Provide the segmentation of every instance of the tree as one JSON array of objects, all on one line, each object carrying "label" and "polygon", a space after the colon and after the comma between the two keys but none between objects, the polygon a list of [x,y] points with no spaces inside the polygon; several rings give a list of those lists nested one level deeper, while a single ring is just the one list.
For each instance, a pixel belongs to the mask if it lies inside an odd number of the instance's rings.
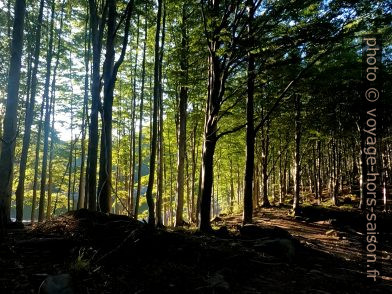
[{"label": "tree", "polygon": [[159,93],[159,68],[161,59],[160,58],[160,49],[159,42],[161,22],[162,6],[162,0],[158,0],[158,8],[156,22],[155,47],[154,45],[154,84],[153,103],[152,126],[151,149],[149,169],[149,177],[147,189],[146,193],[146,197],[149,210],[148,223],[151,225],[155,225],[155,214],[154,210],[153,189],[155,173],[155,166],[157,150],[158,124],[158,119]]},{"label": "tree", "polygon": [[[247,90],[246,113],[247,122],[246,131],[246,155],[245,176],[244,205],[243,222],[244,224],[252,222],[253,205],[252,199],[253,191],[254,156],[254,146],[255,142],[254,123],[254,85],[255,73],[254,56],[251,50],[248,54],[247,83]],[[254,10],[253,0],[248,0],[247,4],[249,12],[248,29],[249,36],[252,36],[252,25]],[[252,37],[249,41],[252,47],[254,41]]]},{"label": "tree", "polygon": [[164,117],[163,113],[164,109],[163,104],[162,68],[164,53],[165,34],[166,14],[166,2],[164,1],[162,5],[163,14],[162,21],[162,30],[160,52],[159,56],[160,56],[158,73],[159,75],[158,81],[159,85],[159,97],[158,126],[158,155],[157,184],[157,190],[156,213],[156,223],[157,227],[163,227],[162,214],[163,193],[164,179],[164,132],[163,128],[164,124]]},{"label": "tree", "polygon": [[[143,111],[144,95],[145,87],[146,65],[146,57],[147,35],[148,30],[147,23],[147,17],[145,17],[144,26],[144,32],[143,51],[142,66],[141,89],[140,98],[139,121],[138,147],[138,164],[137,177],[138,175],[137,191],[134,210],[134,216],[137,220],[139,209],[139,202],[141,193],[142,179],[141,175],[142,167],[142,147],[143,125]],[[147,8],[147,4],[145,7]]]},{"label": "tree", "polygon": [[102,111],[102,129],[100,155],[99,186],[98,186],[99,210],[103,212],[110,212],[111,206],[111,192],[112,186],[111,182],[112,168],[112,112],[114,89],[118,71],[124,59],[128,42],[130,23],[133,7],[133,0],[129,1],[123,14],[125,21],[124,34],[122,44],[121,52],[118,60],[115,63],[115,42],[117,30],[116,25],[116,17],[117,13],[115,0],[108,0],[108,14],[107,27],[106,50],[106,56],[103,68],[104,92]]},{"label": "tree", "polygon": [[182,84],[180,87],[178,117],[179,122],[178,135],[177,169],[177,199],[176,222],[176,226],[182,226],[184,223],[183,217],[184,195],[184,164],[186,153],[186,126],[187,114],[188,92],[188,55],[187,16],[186,4],[184,3],[182,8],[181,37],[180,65],[180,69],[183,74],[183,79]]},{"label": "tree", "polygon": [[85,66],[84,89],[84,95],[82,117],[82,124],[81,129],[82,133],[81,138],[81,161],[79,181],[79,194],[77,206],[78,209],[86,207],[86,188],[85,165],[85,154],[86,128],[87,124],[88,116],[87,118],[88,108],[88,102],[89,80],[90,62],[91,48],[91,44],[90,39],[88,35],[88,16],[86,17],[85,38],[85,45],[84,50],[85,54],[84,59]]},{"label": "tree", "polygon": [[[92,76],[91,95],[92,97],[89,130],[88,152],[86,174],[86,188],[88,200],[88,208],[91,210],[96,210],[97,203],[96,198],[96,183],[98,148],[98,142],[99,138],[98,131],[98,113],[101,106],[100,95],[101,85],[100,76],[101,54],[103,34],[106,21],[107,9],[107,5],[105,1],[101,2],[101,7],[98,6],[95,0],[89,0],[90,29],[91,31],[91,41],[93,50],[92,65]],[[99,8],[101,12],[101,16],[97,13]]]},{"label": "tree", "polygon": [[24,187],[26,172],[26,167],[28,155],[29,145],[30,147],[31,129],[32,125],[35,111],[35,99],[37,88],[37,74],[39,62],[40,49],[41,43],[41,34],[43,15],[44,0],[40,0],[39,14],[35,30],[35,41],[34,58],[33,67],[31,75],[31,79],[30,98],[28,102],[26,109],[23,142],[20,162],[18,182],[17,188],[15,193],[16,195],[16,221],[22,221],[23,217],[24,193],[25,187]]},{"label": "tree", "polygon": [[300,191],[301,177],[301,152],[300,148],[301,140],[301,100],[299,94],[294,94],[295,103],[294,107],[295,111],[295,164],[294,166],[295,170],[294,175],[295,173],[294,184],[294,194],[293,205],[292,209],[294,214],[298,214],[299,210]]},{"label": "tree", "polygon": [[133,78],[133,87],[132,102],[131,119],[131,123],[130,142],[131,140],[130,149],[130,157],[129,155],[130,163],[129,162],[130,170],[130,175],[129,194],[129,198],[128,203],[129,209],[133,214],[134,208],[134,191],[135,177],[136,155],[136,134],[135,130],[136,112],[136,104],[137,90],[136,92],[137,75],[138,59],[139,37],[140,33],[139,29],[140,19],[140,15],[138,15],[137,22],[136,50],[134,67]]},{"label": "tree", "polygon": [[7,92],[7,101],[3,129],[3,133],[0,158],[0,232],[2,236],[5,232],[5,226],[10,220],[10,209],[13,169],[13,163],[15,151],[15,141],[17,134],[17,113],[20,77],[21,71],[21,61],[23,45],[23,35],[26,6],[25,0],[16,0],[14,9],[15,13],[12,36],[11,53],[11,58],[9,70],[9,76]]},{"label": "tree", "polygon": [[223,102],[226,88],[226,82],[231,71],[238,60],[237,47],[237,43],[241,36],[236,35],[239,25],[239,21],[243,18],[244,10],[240,7],[238,2],[233,1],[223,4],[219,1],[209,1],[205,4],[202,0],[201,4],[204,32],[208,47],[208,89],[206,105],[203,138],[202,159],[200,193],[200,218],[199,229],[202,231],[210,231],[211,197],[213,182],[213,168],[214,156],[217,140],[226,134],[236,130],[221,132],[218,136],[218,120],[224,116],[219,113]]},{"label": "tree", "polygon": [[51,107],[51,103],[49,97],[49,90],[52,64],[53,49],[53,45],[55,6],[55,2],[56,1],[52,0],[51,5],[51,16],[50,29],[49,46],[47,54],[47,58],[46,75],[44,88],[43,101],[45,101],[45,109],[44,132],[44,143],[42,164],[41,177],[40,193],[39,204],[39,212],[38,221],[41,222],[44,220],[45,216],[45,198],[46,186],[47,166],[48,156],[50,123]]},{"label": "tree", "polygon": [[[51,95],[49,109],[47,109],[48,113],[48,117],[44,118],[48,121],[45,121],[46,125],[47,139],[48,140],[50,134],[51,140],[49,150],[49,164],[49,168],[48,185],[47,183],[48,191],[47,209],[46,212],[46,219],[50,219],[51,205],[51,198],[53,178],[53,169],[52,165],[53,161],[54,145],[54,131],[55,115],[54,117],[55,107],[56,83],[57,72],[59,64],[60,55],[62,44],[63,17],[64,12],[65,0],[63,0],[61,8],[60,25],[58,36],[57,48],[55,66],[54,65],[53,76],[51,86]],[[52,7],[52,13],[54,13],[54,9],[55,5],[53,0]],[[52,120],[50,129],[49,130],[50,116],[52,116]],[[51,33],[53,35],[53,27]],[[48,142],[45,143],[48,144]],[[43,212],[40,213],[43,214]]]}]

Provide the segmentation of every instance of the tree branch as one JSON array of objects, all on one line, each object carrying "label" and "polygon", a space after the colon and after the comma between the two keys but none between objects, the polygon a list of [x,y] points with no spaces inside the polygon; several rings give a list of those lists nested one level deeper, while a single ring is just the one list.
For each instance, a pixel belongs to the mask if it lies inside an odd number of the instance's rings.
[{"label": "tree branch", "polygon": [[216,141],[222,137],[228,134],[234,133],[242,129],[247,126],[247,123],[240,125],[232,129],[221,133],[217,135],[216,140]]}]

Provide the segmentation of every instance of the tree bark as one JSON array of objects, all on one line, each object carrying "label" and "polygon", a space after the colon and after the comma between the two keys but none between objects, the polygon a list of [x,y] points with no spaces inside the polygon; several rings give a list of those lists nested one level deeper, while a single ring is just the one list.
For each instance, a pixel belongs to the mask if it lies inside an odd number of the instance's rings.
[{"label": "tree bark", "polygon": [[103,73],[104,87],[104,98],[102,112],[102,128],[100,148],[100,160],[98,192],[99,210],[106,213],[111,211],[111,199],[112,151],[112,114],[114,83],[112,79],[114,65],[115,53],[114,49],[115,45],[114,41],[116,25],[116,5],[115,0],[108,0],[108,14],[107,27],[106,50]]},{"label": "tree bark", "polygon": [[103,3],[102,17],[98,17],[98,8],[96,2],[93,0],[89,0],[90,27],[93,52],[92,69],[92,79],[91,94],[92,98],[90,118],[88,150],[86,174],[86,188],[88,200],[88,209],[95,211],[97,207],[96,185],[98,144],[99,137],[98,132],[98,114],[101,102],[100,101],[100,74],[101,54],[103,33],[106,21],[107,9],[107,5]]},{"label": "tree bark", "polygon": [[89,70],[90,72],[89,63],[91,50],[90,41],[88,37],[88,15],[86,19],[85,36],[86,38],[84,52],[85,50],[85,66],[84,89],[84,95],[83,104],[81,133],[81,160],[79,180],[79,194],[77,206],[77,209],[86,208],[86,189],[85,166],[85,154],[86,148],[85,144],[86,138],[86,128],[88,117],[87,118],[88,106],[89,80]]},{"label": "tree bark", "polygon": [[136,134],[135,130],[136,110],[136,100],[137,94],[136,87],[138,59],[139,37],[139,31],[140,15],[138,15],[137,24],[136,50],[135,59],[134,69],[133,86],[132,108],[131,117],[131,132],[130,165],[130,176],[129,199],[129,209],[132,213],[134,210],[134,191],[135,177],[136,155]]},{"label": "tree bark", "polygon": [[162,23],[162,27],[161,46],[160,50],[159,73],[159,119],[158,132],[158,150],[159,162],[157,174],[158,179],[157,192],[156,222],[156,225],[159,227],[163,226],[162,217],[163,190],[164,188],[163,177],[164,169],[163,171],[164,163],[164,140],[163,136],[164,132],[163,127],[163,97],[162,74],[162,68],[164,51],[165,33],[166,11],[165,0],[162,5],[163,12]]},{"label": "tree bark", "polygon": [[[52,116],[52,120],[50,130],[49,128],[51,138],[49,150],[49,156],[48,187],[48,197],[46,211],[46,219],[50,219],[51,213],[51,196],[52,192],[53,172],[53,167],[52,165],[54,153],[54,134],[55,130],[54,129],[55,117],[54,113],[55,109],[56,80],[57,74],[57,70],[59,65],[59,61],[61,48],[61,40],[63,25],[63,17],[65,0],[63,0],[61,8],[60,25],[60,29],[58,34],[58,38],[56,58],[51,87],[51,93],[50,104],[49,117]],[[54,3],[53,6],[54,9]],[[49,133],[48,136],[49,138]]]},{"label": "tree bark", "polygon": [[301,156],[300,152],[301,134],[301,107],[300,103],[301,103],[299,94],[296,94],[295,97],[295,186],[294,190],[293,209],[294,214],[297,214],[299,211],[300,187],[301,177]]},{"label": "tree bark", "polygon": [[200,218],[199,230],[206,232],[211,230],[210,218],[211,216],[211,197],[213,181],[213,160],[216,144],[216,125],[210,125],[206,124],[204,137],[205,135],[202,159],[201,189]]},{"label": "tree bark", "polygon": [[120,67],[124,59],[128,42],[130,22],[133,6],[133,0],[129,2],[124,12],[126,16],[121,52],[119,59],[115,63],[115,49],[116,27],[116,17],[117,13],[115,0],[108,0],[108,16],[107,27],[106,50],[106,56],[104,64],[104,77],[104,95],[102,112],[102,130],[100,156],[99,183],[98,188],[99,210],[106,213],[110,212],[112,203],[111,194],[112,185],[111,181],[112,173],[112,113],[114,90],[117,74]]},{"label": "tree bark", "polygon": [[156,31],[155,40],[155,52],[154,75],[154,83],[153,106],[152,127],[151,150],[149,170],[149,179],[146,193],[146,197],[149,211],[148,223],[151,225],[155,225],[155,214],[154,210],[153,189],[155,173],[155,168],[157,148],[158,119],[159,93],[159,70],[160,56],[159,39],[161,22],[162,6],[162,0],[158,0],[158,6]]},{"label": "tree bark", "polygon": [[46,190],[47,164],[48,158],[49,140],[50,122],[51,106],[49,98],[49,92],[51,72],[51,65],[53,53],[54,24],[55,8],[55,4],[54,0],[52,0],[50,29],[49,46],[47,55],[46,76],[44,90],[45,109],[44,132],[44,139],[43,154],[41,174],[40,192],[39,205],[39,210],[38,221],[41,222],[45,219],[45,196]]},{"label": "tree bark", "polygon": [[196,162],[197,158],[196,153],[196,146],[197,126],[197,122],[193,128],[192,139],[192,148],[191,153],[192,161],[191,182],[191,219],[192,223],[196,223],[196,219],[195,215],[196,213],[195,204],[195,192],[196,172],[196,168],[197,164]]},{"label": "tree bark", "polygon": [[[209,49],[208,62],[208,91],[205,112],[202,158],[200,196],[200,217],[199,230],[206,232],[211,231],[210,219],[211,215],[211,195],[213,184],[213,160],[216,144],[218,139],[217,132],[218,117],[222,101],[225,91],[225,84],[228,73],[228,60],[220,58],[217,51],[223,43],[219,35],[221,29],[218,28],[217,20],[220,14],[219,9],[219,1],[209,1],[207,5],[212,18],[213,31],[205,32]],[[205,18],[204,5],[202,1],[203,18],[204,24],[207,28],[207,22]],[[230,12],[224,18],[228,17]]]},{"label": "tree bark", "polygon": [[30,144],[31,132],[31,128],[33,121],[35,109],[35,100],[37,84],[37,73],[38,69],[39,61],[41,38],[42,21],[43,17],[43,12],[44,0],[40,0],[40,5],[38,19],[37,24],[35,30],[35,39],[34,60],[31,79],[30,100],[28,106],[26,110],[23,139],[21,157],[20,161],[18,183],[16,191],[16,221],[22,221],[23,217],[24,191],[24,187],[28,154]]},{"label": "tree bark", "polygon": [[[252,199],[253,193],[254,159],[255,140],[254,121],[254,91],[255,69],[255,63],[253,55],[250,50],[248,54],[247,83],[246,115],[247,126],[246,127],[246,164],[245,162],[244,198],[243,224],[251,223],[253,214],[253,203]],[[247,4],[249,10],[248,33],[252,36],[252,23],[254,11],[253,4],[253,0],[249,0]],[[251,36],[250,44],[252,47],[254,39]]]},{"label": "tree bark", "polygon": [[268,183],[269,176],[268,172],[269,150],[269,125],[270,121],[268,120],[267,122],[267,126],[262,128],[262,172],[263,186],[263,190],[262,207],[270,207],[271,205],[268,198]]},{"label": "tree bark", "polygon": [[138,166],[137,177],[138,175],[137,191],[135,203],[134,216],[137,220],[138,215],[139,203],[141,192],[141,184],[142,178],[141,180],[142,162],[142,142],[143,120],[143,113],[144,93],[145,87],[146,65],[146,47],[148,27],[147,26],[148,22],[147,21],[147,17],[145,17],[144,30],[143,52],[142,69],[141,91],[140,96],[139,125],[138,148]]},{"label": "tree bark", "polygon": [[14,12],[15,12],[12,36],[11,54],[7,92],[7,98],[3,130],[2,145],[0,159],[0,231],[1,235],[5,235],[5,226],[10,220],[10,205],[12,189],[13,165],[13,160],[15,152],[15,141],[17,133],[17,119],[18,97],[21,68],[21,61],[23,45],[23,35],[26,6],[25,0],[16,0]]},{"label": "tree bark", "polygon": [[188,56],[187,31],[186,18],[187,20],[186,11],[186,4],[183,4],[182,11],[181,36],[180,68],[184,78],[180,87],[178,117],[179,121],[178,136],[177,168],[177,198],[176,221],[176,226],[182,226],[184,223],[183,215],[184,199],[184,164],[186,152],[186,127],[187,113],[188,91]]}]

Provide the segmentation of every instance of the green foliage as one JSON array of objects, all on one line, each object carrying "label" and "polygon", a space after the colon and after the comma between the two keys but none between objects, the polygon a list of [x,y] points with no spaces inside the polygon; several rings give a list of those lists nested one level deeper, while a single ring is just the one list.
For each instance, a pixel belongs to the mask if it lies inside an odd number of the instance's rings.
[{"label": "green foliage", "polygon": [[[327,146],[332,139],[338,139],[348,146],[352,141],[354,153],[359,150],[358,124],[360,109],[360,35],[373,30],[383,34],[385,51],[385,92],[391,92],[391,11],[386,3],[369,1],[262,1],[255,14],[255,43],[249,42],[245,1],[238,4],[238,9],[245,12],[236,20],[229,18],[220,31],[221,45],[215,52],[221,59],[233,57],[234,62],[227,75],[225,94],[219,116],[219,134],[246,123],[247,55],[249,51],[255,56],[256,70],[254,101],[255,123],[260,123],[270,111],[287,85],[322,52],[330,51],[313,65],[290,90],[256,135],[256,165],[260,166],[263,155],[261,148],[269,124],[269,196],[275,198],[280,186],[279,164],[287,165],[287,174],[292,173],[294,148],[294,94],[301,94],[303,139],[301,146],[304,166],[310,166],[313,159],[312,146],[318,141]],[[163,202],[166,219],[176,206],[176,185],[178,141],[177,137],[179,92],[181,86],[188,88],[187,141],[185,207],[192,201],[191,194],[197,199],[200,180],[201,159],[208,78],[208,49],[204,24],[208,32],[213,31],[222,21],[221,16],[231,8],[226,0],[220,3],[216,11],[206,9],[206,24],[202,20],[200,1],[166,1],[166,39],[163,51],[163,66],[162,79],[164,118],[163,131],[164,153],[164,193]],[[77,201],[81,163],[81,135],[84,91],[88,90],[88,117],[91,105],[91,87],[85,88],[84,83],[86,50],[91,42],[88,27],[88,8],[85,2],[65,0],[63,31],[60,48],[57,48],[62,0],[56,0],[55,39],[55,53],[60,53],[55,90],[55,115],[52,202],[56,201],[56,214],[67,211],[67,193],[74,194]],[[121,214],[127,212],[120,202],[127,203],[131,189],[130,185],[132,150],[132,123],[136,127],[133,135],[137,138],[139,134],[139,114],[142,72],[142,44],[145,37],[144,21],[148,20],[147,39],[142,148],[142,173],[134,178],[142,178],[142,196],[140,200],[140,218],[147,218],[147,206],[144,194],[148,179],[150,149],[153,84],[155,19],[157,8],[153,1],[135,1],[130,30],[130,40],[123,63],[118,72],[113,104],[113,171],[112,186],[119,199],[113,198],[113,209]],[[215,213],[241,212],[242,196],[245,159],[245,128],[219,139],[215,156],[214,185]],[[18,113],[20,125],[17,139],[13,189],[15,191],[17,182],[28,87],[27,64],[34,50],[36,23],[38,15],[38,1],[28,1],[20,101]],[[34,154],[40,117],[48,39],[49,8],[45,7],[35,113],[30,150],[27,164],[25,205],[30,207],[32,200],[32,184],[34,176]],[[3,6],[0,12],[0,117],[5,105],[4,97],[8,78],[9,44],[8,28],[13,16]],[[71,167],[72,192],[68,187],[67,167],[71,145],[75,147]],[[121,52],[122,22],[117,32],[116,52]],[[181,66],[180,57],[187,54],[189,70],[186,74]],[[117,1],[119,15],[124,12],[127,1]],[[76,262],[79,268],[86,267],[81,256]],[[386,109],[390,109],[391,100],[385,94]],[[188,35],[184,45],[182,38],[183,28]],[[228,24],[237,24],[233,32]],[[229,200],[234,193],[234,206]],[[90,51],[89,61],[90,71],[92,58]],[[102,64],[106,54],[102,51]],[[99,118],[100,130],[102,122],[100,113]],[[138,65],[134,73],[136,57]],[[135,123],[131,113],[135,111]],[[384,132],[390,134],[390,126]],[[190,218],[187,207],[185,215]],[[207,6],[210,1],[201,1]]]}]

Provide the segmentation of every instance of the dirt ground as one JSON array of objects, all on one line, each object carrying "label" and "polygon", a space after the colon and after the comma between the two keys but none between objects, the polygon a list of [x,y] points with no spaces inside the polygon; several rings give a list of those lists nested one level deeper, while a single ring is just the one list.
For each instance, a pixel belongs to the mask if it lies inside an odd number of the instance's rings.
[{"label": "dirt ground", "polygon": [[285,207],[260,210],[255,216],[253,225],[241,226],[240,215],[218,217],[214,221],[215,233],[207,235],[201,234],[193,229],[153,229],[142,223],[125,216],[109,215],[83,210],[69,213],[38,225],[10,229],[8,239],[0,245],[0,293],[325,293],[392,293],[391,239],[390,216],[386,214],[378,219],[382,230],[382,253],[383,261],[380,267],[381,275],[376,284],[368,285],[364,269],[362,243],[364,217],[359,211],[308,207],[304,208],[301,217],[290,217]]}]

